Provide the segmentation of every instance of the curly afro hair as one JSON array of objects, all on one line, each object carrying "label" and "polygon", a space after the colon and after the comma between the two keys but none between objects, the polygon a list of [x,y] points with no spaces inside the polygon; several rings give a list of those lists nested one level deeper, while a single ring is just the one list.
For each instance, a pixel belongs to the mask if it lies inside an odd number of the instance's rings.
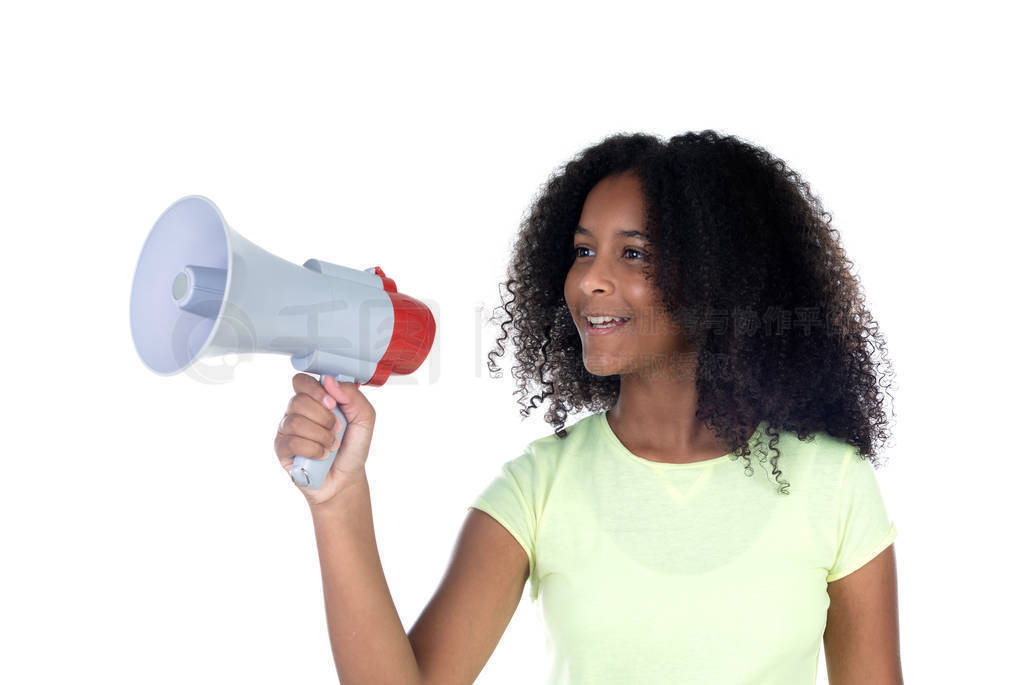
[{"label": "curly afro hair", "polygon": [[516,348],[513,372],[524,419],[537,404],[550,398],[544,417],[564,439],[568,412],[585,408],[595,413],[613,408],[619,393],[619,375],[597,376],[585,369],[580,337],[564,297],[565,279],[574,259],[571,247],[586,195],[603,177],[632,172],[642,181],[649,239],[650,261],[645,265],[644,277],[653,278],[661,305],[696,344],[697,418],[746,463],[745,475],[753,475],[744,427],[766,421],[773,474],[783,495],[789,483],[780,477],[777,446],[780,430],[794,431],[801,441],[821,430],[857,448],[876,466],[881,465],[874,446],[888,439],[882,382],[891,372],[876,374],[876,367],[890,367],[883,340],[828,214],[800,176],[774,155],[735,137],[710,130],[671,137],[666,143],[654,135],[618,133],[582,151],[550,177],[523,218],[507,272],[500,336],[487,356],[491,377],[502,377],[493,357],[503,353],[511,324]]}]

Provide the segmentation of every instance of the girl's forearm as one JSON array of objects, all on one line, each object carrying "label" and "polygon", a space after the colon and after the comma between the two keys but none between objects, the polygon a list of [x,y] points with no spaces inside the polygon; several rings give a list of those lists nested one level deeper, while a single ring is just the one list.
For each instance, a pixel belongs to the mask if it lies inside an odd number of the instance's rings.
[{"label": "girl's forearm", "polygon": [[374,534],[369,487],[364,473],[362,478],[326,504],[311,506],[322,577],[328,629],[331,647],[339,679],[343,685],[420,685],[420,672],[414,653],[386,583]]}]

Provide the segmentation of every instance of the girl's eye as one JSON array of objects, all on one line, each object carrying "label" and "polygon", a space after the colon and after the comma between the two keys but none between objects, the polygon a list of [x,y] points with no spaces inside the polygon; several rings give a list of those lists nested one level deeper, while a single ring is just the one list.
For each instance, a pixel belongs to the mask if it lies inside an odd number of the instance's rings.
[{"label": "girl's eye", "polygon": [[[635,261],[641,259],[646,259],[646,255],[643,253],[633,248],[625,248],[624,253],[632,252],[640,256],[631,260]],[[590,249],[583,246],[575,246],[573,249],[573,257],[579,257],[579,250],[588,250]]]}]

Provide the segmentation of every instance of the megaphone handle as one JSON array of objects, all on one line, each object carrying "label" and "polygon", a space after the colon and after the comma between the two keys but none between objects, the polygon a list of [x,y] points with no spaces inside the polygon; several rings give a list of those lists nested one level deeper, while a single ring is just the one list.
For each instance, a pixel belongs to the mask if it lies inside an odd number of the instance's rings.
[{"label": "megaphone handle", "polygon": [[[299,486],[311,489],[317,489],[321,486],[329,471],[337,454],[337,449],[334,449],[326,459],[313,459],[295,454],[290,474],[294,483]],[[342,425],[341,430],[338,434],[339,446],[347,427],[347,421],[337,404],[332,411],[340,420]],[[336,374],[335,378],[339,383],[348,382],[354,382],[355,378]],[[319,379],[322,386],[328,374],[322,374]]]}]

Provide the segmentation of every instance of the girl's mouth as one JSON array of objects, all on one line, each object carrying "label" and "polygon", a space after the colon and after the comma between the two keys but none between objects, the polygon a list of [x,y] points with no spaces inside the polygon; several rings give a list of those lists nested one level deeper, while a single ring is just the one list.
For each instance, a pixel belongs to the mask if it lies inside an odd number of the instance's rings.
[{"label": "girl's mouth", "polygon": [[602,335],[612,333],[620,329],[628,323],[629,319],[628,318],[620,321],[609,322],[597,325],[592,325],[588,319],[586,322],[586,330],[589,335]]}]

